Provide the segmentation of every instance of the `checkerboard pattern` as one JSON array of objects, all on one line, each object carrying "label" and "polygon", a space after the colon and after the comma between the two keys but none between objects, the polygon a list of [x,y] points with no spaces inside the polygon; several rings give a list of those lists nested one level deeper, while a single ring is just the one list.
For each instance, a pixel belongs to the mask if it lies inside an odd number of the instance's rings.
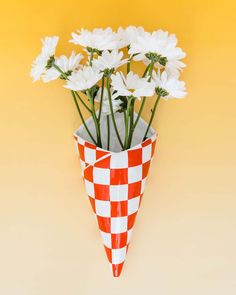
[{"label": "checkerboard pattern", "polygon": [[96,216],[99,228],[109,262],[110,262],[113,274],[116,278],[120,275],[128,248],[137,213],[140,206],[149,169],[151,160],[154,154],[156,139],[156,135],[154,135],[142,143],[128,150],[117,153],[110,152],[97,147],[76,135],[75,140],[76,145],[80,158],[85,186],[88,195],[94,212]]}]

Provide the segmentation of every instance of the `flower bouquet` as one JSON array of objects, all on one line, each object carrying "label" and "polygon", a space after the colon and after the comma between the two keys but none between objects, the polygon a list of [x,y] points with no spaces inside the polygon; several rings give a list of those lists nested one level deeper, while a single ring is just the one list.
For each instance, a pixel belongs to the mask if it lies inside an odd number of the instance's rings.
[{"label": "flower bouquet", "polygon": [[[74,138],[81,163],[85,187],[95,214],[106,252],[114,276],[119,276],[121,272],[128,248],[136,216],[140,206],[151,161],[155,150],[156,134],[151,126],[155,115],[159,99],[182,98],[186,95],[184,82],[179,80],[179,73],[186,65],[180,60],[185,57],[185,53],[177,45],[177,40],[175,35],[159,30],[152,32],[147,32],[141,27],[130,26],[124,29],[120,28],[115,32],[110,28],[90,31],[83,29],[73,34],[70,42],[83,47],[87,57],[83,63],[84,55],[73,51],[69,57],[63,55],[59,57],[55,56],[55,52],[59,37],[46,37],[43,41],[42,51],[32,64],[31,75],[34,81],[41,80],[47,82],[57,79],[62,79],[65,88],[70,91],[82,123],[78,130],[74,134]],[[150,112],[150,118],[147,123],[141,118],[145,105],[146,99],[155,96],[153,106]],[[139,75],[134,72],[135,63],[141,61],[144,65],[143,74]],[[84,120],[84,112],[89,112],[89,120]]]}]

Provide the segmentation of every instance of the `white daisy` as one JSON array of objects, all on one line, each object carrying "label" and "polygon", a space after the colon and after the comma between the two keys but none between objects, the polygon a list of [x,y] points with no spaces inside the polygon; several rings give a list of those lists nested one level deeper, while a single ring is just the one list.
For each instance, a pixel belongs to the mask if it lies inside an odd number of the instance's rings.
[{"label": "white daisy", "polygon": [[179,60],[183,58],[187,55],[180,49],[182,48],[176,47],[177,43],[177,37],[173,34],[169,35],[169,33],[161,30],[158,30],[151,33],[146,32],[140,36],[138,36],[136,40],[130,46],[129,54],[136,54],[133,60],[139,61],[141,60],[148,64],[153,57],[154,59],[156,67],[161,68],[165,67],[166,71],[171,74],[177,76],[179,75],[179,71],[186,65]]},{"label": "white daisy", "polygon": [[100,73],[97,71],[96,71],[91,67],[85,67],[73,73],[68,77],[67,84],[63,87],[76,91],[83,91],[89,89],[97,83],[102,77],[102,73]]},{"label": "white daisy", "polygon": [[[111,115],[110,106],[110,104],[108,100],[104,100],[106,101],[103,101],[102,108],[102,113],[105,115]],[[118,99],[119,100],[112,100],[112,108],[114,113],[115,113],[121,109],[121,105],[122,101]]]},{"label": "white daisy", "polygon": [[[110,115],[111,114],[110,110],[110,106],[109,101],[108,92],[106,87],[104,87],[103,96],[102,109],[102,113],[106,115]],[[120,110],[121,108],[122,101],[119,99],[115,99],[113,94],[114,90],[115,89],[111,88],[111,93],[112,103],[113,111],[114,113]],[[102,88],[99,88],[99,89],[95,97],[95,101],[99,103],[100,103],[101,99],[101,94]]]},{"label": "white daisy", "polygon": [[141,36],[145,32],[143,27],[139,26],[140,27],[131,26],[129,26],[124,29],[121,27],[119,27],[117,32],[118,36],[119,37],[122,42],[123,40],[124,46],[128,46],[132,43],[136,41],[139,36]]},{"label": "white daisy", "polygon": [[159,95],[165,99],[176,98],[181,98],[185,97],[187,93],[186,91],[185,82],[178,80],[176,77],[172,76],[168,76],[167,72],[165,71],[161,73],[156,74],[155,71],[152,76],[152,81],[154,82],[156,91],[158,95]]},{"label": "white daisy", "polygon": [[132,73],[134,72],[129,72],[126,77],[124,76],[122,72],[119,72],[114,75],[114,74],[111,76],[113,89],[117,91],[114,95],[114,97],[123,96],[133,96],[140,100],[142,96],[146,96],[148,97],[153,96],[154,92],[154,85],[152,82],[148,82],[148,78],[141,78],[136,74]]},{"label": "white daisy", "polygon": [[75,33],[72,33],[72,40],[69,41],[73,43],[80,45],[87,48],[94,49],[99,50],[97,51],[120,49],[122,46],[121,42],[118,38],[117,34],[109,27],[105,29],[95,29],[91,31],[84,29],[80,29],[79,34]]},{"label": "white daisy", "polygon": [[[63,55],[58,58],[55,58],[55,62],[54,62],[65,74],[70,75],[76,70],[78,69],[80,65],[80,61],[83,59],[83,55],[82,54],[78,54],[76,55],[74,50],[70,56],[70,57]],[[46,71],[46,73],[42,76],[44,82],[48,82],[56,79],[60,77],[61,76],[61,72],[59,72],[55,67],[54,69],[53,67]]]},{"label": "white daisy", "polygon": [[41,76],[46,72],[46,68],[50,59],[54,57],[55,51],[59,38],[60,37],[55,36],[53,37],[45,37],[45,38],[41,40],[43,44],[42,49],[40,55],[37,56],[32,65],[30,75],[34,81],[40,80]]},{"label": "white daisy", "polygon": [[97,58],[98,59],[93,60],[93,67],[98,70],[101,71],[117,69],[119,67],[127,63],[128,59],[126,59],[122,60],[123,54],[123,52],[118,52],[118,50],[114,50],[110,52],[108,50],[104,50],[106,51],[103,51],[102,55]]}]

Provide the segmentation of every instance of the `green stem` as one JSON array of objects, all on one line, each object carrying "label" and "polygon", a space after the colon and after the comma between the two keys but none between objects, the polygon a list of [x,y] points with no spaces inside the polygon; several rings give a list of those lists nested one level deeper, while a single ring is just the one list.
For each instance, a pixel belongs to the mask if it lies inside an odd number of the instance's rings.
[{"label": "green stem", "polygon": [[107,86],[108,96],[110,109],[111,115],[112,120],[115,131],[119,142],[123,150],[124,147],[121,139],[119,133],[116,123],[113,109],[112,102],[111,94],[110,90],[110,86],[109,77],[107,77]]},{"label": "green stem", "polygon": [[54,68],[60,72],[63,78],[67,80],[68,78],[68,76],[59,68],[61,67],[58,67],[53,61],[52,65]]},{"label": "green stem", "polygon": [[124,117],[124,125],[126,121],[126,113],[124,109],[123,113]]},{"label": "green stem", "polygon": [[110,146],[110,126],[109,115],[106,116],[107,120],[107,150],[109,150]]},{"label": "green stem", "polygon": [[92,113],[92,111],[86,104],[77,92],[78,91],[74,91],[75,94],[80,101],[89,112]]},{"label": "green stem", "polygon": [[101,115],[102,111],[103,98],[104,94],[104,80],[105,78],[103,74],[102,81],[102,87],[101,85],[102,88],[101,93],[100,104],[99,108],[98,121],[100,122]]},{"label": "green stem", "polygon": [[146,77],[146,75],[149,69],[150,65],[150,63],[149,63],[144,72],[142,77],[144,77],[142,78]]},{"label": "green stem", "polygon": [[152,61],[149,66],[148,73],[149,71],[149,77],[148,81],[150,82],[152,77],[152,73],[154,68],[154,64]]},{"label": "green stem", "polygon": [[131,59],[130,59],[127,64],[127,75],[130,71],[131,67]]},{"label": "green stem", "polygon": [[[146,101],[146,97],[144,97],[141,104],[137,117],[134,124],[133,129],[135,129],[137,125],[141,115]],[[154,67],[154,63],[152,62],[147,66],[146,70],[148,69],[149,74],[149,78],[148,81],[150,81],[152,76],[152,72]]]},{"label": "green stem", "polygon": [[150,118],[149,123],[146,130],[145,134],[143,138],[143,142],[147,137],[147,135],[148,133],[153,120],[153,118],[154,118],[157,107],[157,105],[160,99],[160,95],[159,95],[156,100],[154,106],[153,110],[152,111],[151,117]]},{"label": "green stem", "polygon": [[[82,121],[83,124],[88,134],[95,145],[97,145],[97,143],[89,130],[86,123],[84,119],[78,103],[76,97],[77,96],[81,102],[86,108],[87,109],[88,109],[90,113],[91,111],[83,101],[77,92],[71,90],[72,95],[78,112]],[[52,65],[52,66],[61,73],[62,77],[66,80],[68,80],[68,78],[67,74],[62,71],[54,62]]]},{"label": "green stem", "polygon": [[146,97],[144,97],[141,104],[138,114],[133,127],[135,129],[137,125],[139,120],[144,107],[146,101]]},{"label": "green stem", "polygon": [[[131,55],[128,61],[127,66],[127,75],[130,71],[131,67],[131,62],[133,58],[133,55]],[[129,45],[127,48],[128,52],[129,50]]]},{"label": "green stem", "polygon": [[129,121],[130,111],[130,107],[132,103],[132,98],[128,98],[128,101],[126,113],[125,128],[125,137],[124,148],[122,149],[126,150],[128,147],[129,129],[129,125],[130,121],[129,123],[130,119]]},{"label": "green stem", "polygon": [[[58,67],[54,62],[52,65],[55,69],[59,71],[64,79],[68,80],[68,78],[67,74],[63,72],[60,68],[61,67]],[[91,113],[91,109],[87,106],[80,96],[75,90],[74,92],[77,97],[87,110]]]},{"label": "green stem", "polygon": [[86,93],[89,98],[91,110],[92,110],[92,114],[91,112],[93,119],[97,135],[97,146],[101,148],[102,148],[102,145],[100,132],[100,128],[97,120],[96,113],[92,97],[91,96],[89,90],[87,90]]},{"label": "green stem", "polygon": [[132,141],[133,131],[134,115],[134,107],[135,99],[136,98],[132,99],[130,109],[130,126],[129,133],[128,142],[127,149],[129,149],[131,145]]},{"label": "green stem", "polygon": [[81,111],[77,101],[76,98],[74,91],[71,91],[75,104],[81,119],[84,126],[88,134],[95,145],[97,145],[97,144],[94,138],[88,128],[86,123],[84,119]]},{"label": "green stem", "polygon": [[92,50],[90,55],[89,64],[91,66],[92,66],[92,62],[94,55],[94,50]]}]

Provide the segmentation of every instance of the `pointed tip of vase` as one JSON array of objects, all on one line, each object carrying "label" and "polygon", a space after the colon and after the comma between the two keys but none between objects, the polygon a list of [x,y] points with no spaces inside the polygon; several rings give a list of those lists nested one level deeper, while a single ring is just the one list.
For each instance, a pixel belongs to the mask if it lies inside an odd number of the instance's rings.
[{"label": "pointed tip of vase", "polygon": [[113,277],[119,277],[121,273],[123,266],[124,262],[120,264],[114,264],[112,265],[112,269]]}]

